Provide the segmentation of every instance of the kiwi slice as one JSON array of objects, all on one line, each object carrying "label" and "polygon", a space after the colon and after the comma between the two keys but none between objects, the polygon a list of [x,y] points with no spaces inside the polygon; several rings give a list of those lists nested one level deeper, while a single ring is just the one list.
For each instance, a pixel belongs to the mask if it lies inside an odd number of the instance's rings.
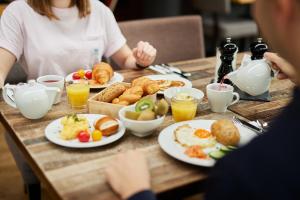
[{"label": "kiwi slice", "polygon": [[140,114],[140,113],[132,111],[126,111],[125,113],[125,117],[132,120],[137,120],[139,118]]},{"label": "kiwi slice", "polygon": [[135,111],[137,112],[141,112],[145,110],[153,110],[154,108],[154,104],[152,100],[150,99],[140,99],[142,100],[138,101],[135,107]]},{"label": "kiwi slice", "polygon": [[137,120],[142,121],[154,120],[155,118],[155,113],[151,110],[147,109],[149,110],[145,110],[141,112]]},{"label": "kiwi slice", "polygon": [[165,99],[162,99],[156,102],[155,111],[156,114],[162,116],[167,114],[169,110],[169,105]]}]

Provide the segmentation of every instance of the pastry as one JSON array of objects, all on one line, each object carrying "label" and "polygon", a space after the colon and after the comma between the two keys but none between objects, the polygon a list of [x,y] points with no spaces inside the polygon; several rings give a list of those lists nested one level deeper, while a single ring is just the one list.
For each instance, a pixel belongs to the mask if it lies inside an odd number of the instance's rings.
[{"label": "pastry", "polygon": [[98,100],[104,102],[110,103],[111,102],[116,98],[117,98],[126,90],[126,86],[124,84],[120,83],[117,83],[103,90],[98,97]]},{"label": "pastry", "polygon": [[132,94],[137,95],[141,97],[143,96],[144,92],[142,87],[140,86],[134,86],[126,90],[123,94],[123,95],[127,95]]},{"label": "pastry", "polygon": [[111,78],[112,78],[113,74],[114,73],[112,68],[109,64],[102,62],[93,66],[92,77],[92,79],[96,81],[100,84],[104,84],[108,83]]},{"label": "pastry", "polygon": [[124,94],[119,97],[120,101],[126,101],[130,104],[134,104],[135,103],[142,98],[142,96],[135,94]]},{"label": "pastry", "polygon": [[117,120],[113,118],[107,116],[97,120],[94,124],[94,128],[101,131],[103,136],[109,136],[114,134],[118,131],[119,127],[119,124]]},{"label": "pastry", "polygon": [[218,142],[226,146],[237,146],[240,140],[240,134],[238,129],[233,123],[231,120],[223,119],[221,120],[219,120],[213,123],[211,127],[211,132],[216,138]]},{"label": "pastry", "polygon": [[160,86],[155,82],[157,81],[150,80],[147,82],[148,83],[144,85],[143,89],[146,94],[150,95],[154,94],[160,90]]}]

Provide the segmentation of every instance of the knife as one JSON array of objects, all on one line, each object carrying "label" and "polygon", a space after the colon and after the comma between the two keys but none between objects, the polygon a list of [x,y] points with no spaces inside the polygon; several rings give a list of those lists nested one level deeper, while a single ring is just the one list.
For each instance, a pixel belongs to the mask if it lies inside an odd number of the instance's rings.
[{"label": "knife", "polygon": [[240,119],[236,117],[234,117],[233,120],[236,121],[245,127],[259,134],[262,134],[264,130],[255,126],[248,122],[242,119]]}]

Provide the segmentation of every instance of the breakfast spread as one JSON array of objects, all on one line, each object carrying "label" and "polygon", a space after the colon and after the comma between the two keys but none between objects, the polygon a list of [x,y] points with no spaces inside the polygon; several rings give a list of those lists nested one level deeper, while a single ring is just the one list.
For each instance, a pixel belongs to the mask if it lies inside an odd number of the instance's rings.
[{"label": "breakfast spread", "polygon": [[159,91],[159,87],[157,83],[156,82],[144,77],[139,77],[141,78],[133,79],[132,84],[122,83],[117,83],[103,90],[99,95],[97,100],[103,102],[121,105],[125,105],[125,106],[133,104],[140,100],[143,97],[148,95],[152,95]]},{"label": "breakfast spread", "polygon": [[135,107],[135,111],[129,111],[129,110],[125,112],[125,117],[132,120],[143,121],[148,121],[153,120],[159,117],[166,115],[169,109],[169,106],[165,99],[162,99],[154,103],[153,100],[146,98],[144,98],[137,102]]},{"label": "breakfast spread", "polygon": [[104,85],[108,83],[112,78],[114,76],[114,72],[112,67],[109,64],[102,62],[99,63],[94,65],[92,70],[85,70],[81,69],[76,72],[72,74],[72,80],[76,81],[78,82],[87,83],[90,85]]},{"label": "breakfast spread", "polygon": [[103,136],[108,137],[117,133],[119,128],[119,124],[117,120],[113,118],[107,116],[97,119],[94,123],[94,130],[92,131],[87,118],[83,116],[75,114],[71,114],[66,116],[62,118],[60,122],[63,127],[59,134],[60,138],[68,141],[73,140],[77,138],[79,141],[83,143],[90,142],[94,141],[94,142],[102,140]]},{"label": "breakfast spread", "polygon": [[220,159],[228,153],[235,150],[240,140],[240,136],[239,132],[237,128],[230,120],[223,119],[214,122],[211,126],[211,130],[208,130],[200,128],[194,128],[187,124],[182,125],[178,127],[174,130],[174,138],[176,142],[186,149],[185,150],[184,153],[188,156],[192,158],[209,159],[211,158],[216,159]]}]

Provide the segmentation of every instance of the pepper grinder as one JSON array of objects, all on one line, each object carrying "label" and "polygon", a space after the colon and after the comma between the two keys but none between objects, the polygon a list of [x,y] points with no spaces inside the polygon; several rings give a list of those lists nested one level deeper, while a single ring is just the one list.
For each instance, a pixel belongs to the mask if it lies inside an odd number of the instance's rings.
[{"label": "pepper grinder", "polygon": [[259,60],[264,58],[264,53],[268,51],[268,45],[265,43],[264,43],[262,38],[257,38],[257,40],[255,42],[251,43],[250,47],[250,51],[252,52],[251,60]]},{"label": "pepper grinder", "polygon": [[[217,78],[217,82],[220,83],[227,74],[233,71],[233,66],[234,55],[238,49],[237,45],[232,42],[231,39],[232,38],[227,38],[225,42],[221,44],[220,51],[221,57],[220,55],[221,63],[221,64],[217,72],[218,77]],[[230,80],[227,79],[223,81],[227,84],[233,85]]]}]

